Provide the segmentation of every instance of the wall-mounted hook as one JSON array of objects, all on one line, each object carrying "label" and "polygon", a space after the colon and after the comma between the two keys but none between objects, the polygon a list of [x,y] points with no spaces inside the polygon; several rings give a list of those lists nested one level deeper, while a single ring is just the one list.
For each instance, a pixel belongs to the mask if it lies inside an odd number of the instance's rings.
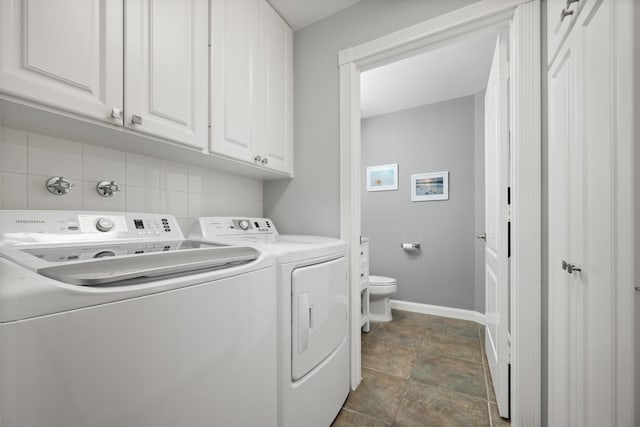
[{"label": "wall-mounted hook", "polygon": [[49,178],[46,182],[46,187],[48,191],[55,195],[61,196],[66,194],[75,186],[70,181],[60,176],[58,176]]}]

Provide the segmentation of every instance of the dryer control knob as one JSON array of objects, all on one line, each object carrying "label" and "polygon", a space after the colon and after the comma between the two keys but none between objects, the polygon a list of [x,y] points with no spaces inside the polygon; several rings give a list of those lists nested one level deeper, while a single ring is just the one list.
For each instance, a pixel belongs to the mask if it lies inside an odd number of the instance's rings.
[{"label": "dryer control knob", "polygon": [[115,225],[113,221],[107,218],[102,217],[104,218],[99,218],[96,222],[96,228],[98,231],[105,232],[111,231],[114,227]]},{"label": "dryer control knob", "polygon": [[240,220],[238,224],[239,226],[242,230],[245,230],[249,229],[250,225],[249,221],[247,220]]}]

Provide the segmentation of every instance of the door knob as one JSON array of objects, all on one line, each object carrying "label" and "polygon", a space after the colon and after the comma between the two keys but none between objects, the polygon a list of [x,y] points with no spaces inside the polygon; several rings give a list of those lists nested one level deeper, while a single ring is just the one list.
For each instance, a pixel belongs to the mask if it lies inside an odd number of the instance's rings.
[{"label": "door knob", "polygon": [[482,233],[477,235],[476,236],[477,239],[481,239],[486,241],[486,237],[487,237],[486,233]]}]

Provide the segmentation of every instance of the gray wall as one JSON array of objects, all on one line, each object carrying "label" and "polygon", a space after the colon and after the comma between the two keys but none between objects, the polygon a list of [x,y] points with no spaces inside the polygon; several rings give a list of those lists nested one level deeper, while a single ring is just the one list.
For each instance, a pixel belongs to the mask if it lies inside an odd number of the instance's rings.
[{"label": "gray wall", "polygon": [[283,233],[300,233],[339,236],[339,74],[337,56],[340,50],[374,39],[470,4],[475,0],[366,0],[301,30],[294,34],[294,136],[295,146],[294,155],[295,179],[264,183],[264,213],[273,219]]},{"label": "gray wall", "polygon": [[[474,95],[448,101],[370,118],[362,120],[362,235],[370,237],[370,273],[397,278],[399,284],[395,299],[420,303],[472,310],[476,309],[475,262],[475,190],[475,118],[476,100]],[[411,174],[436,171],[449,171],[449,200],[443,201],[411,202]],[[366,167],[397,162],[399,166],[399,187],[398,191],[366,192]],[[421,242],[422,250],[418,252],[406,252],[399,247],[401,242]]]}]

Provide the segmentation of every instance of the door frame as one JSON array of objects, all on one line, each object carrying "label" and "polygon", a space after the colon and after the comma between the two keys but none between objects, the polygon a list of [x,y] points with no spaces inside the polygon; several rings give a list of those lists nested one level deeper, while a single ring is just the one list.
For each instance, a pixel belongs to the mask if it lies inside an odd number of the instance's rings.
[{"label": "door frame", "polygon": [[360,303],[360,269],[361,205],[360,72],[447,45],[473,34],[508,26],[510,49],[510,110],[512,214],[512,243],[510,281],[512,288],[510,303],[511,307],[512,366],[511,371],[511,421],[517,426],[539,426],[541,422],[541,233],[541,65],[540,0],[482,0],[473,4],[357,46],[341,50],[338,55],[340,75],[340,237],[349,243],[351,366],[351,385],[354,390],[361,381]]}]

